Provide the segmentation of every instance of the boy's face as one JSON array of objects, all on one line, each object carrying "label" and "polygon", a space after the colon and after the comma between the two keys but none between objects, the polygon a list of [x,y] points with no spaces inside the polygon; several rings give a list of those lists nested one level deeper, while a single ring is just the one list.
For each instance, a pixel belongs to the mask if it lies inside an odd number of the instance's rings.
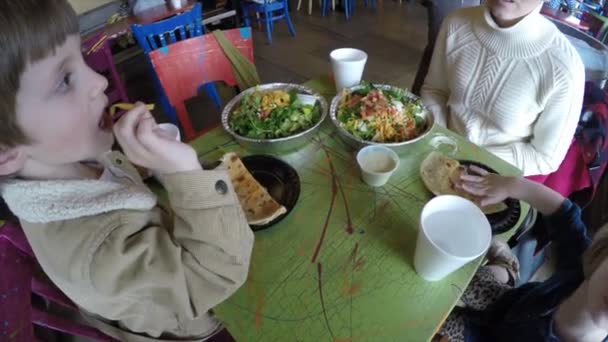
[{"label": "boy's face", "polygon": [[29,145],[19,147],[28,160],[51,167],[93,159],[112,148],[113,138],[111,127],[102,124],[108,101],[104,92],[108,85],[107,80],[88,67],[84,62],[80,48],[80,36],[70,35],[63,45],[57,47],[54,54],[37,62],[28,65],[21,77],[20,87],[16,97],[16,110],[18,124],[31,141]]}]

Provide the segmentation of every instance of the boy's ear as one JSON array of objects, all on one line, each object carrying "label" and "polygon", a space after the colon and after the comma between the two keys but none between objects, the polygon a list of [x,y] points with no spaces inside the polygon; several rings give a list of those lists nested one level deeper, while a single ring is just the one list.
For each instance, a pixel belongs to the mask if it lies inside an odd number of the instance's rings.
[{"label": "boy's ear", "polygon": [[18,146],[13,148],[0,148],[0,176],[5,176],[14,174],[20,171],[24,166],[27,158],[25,154]]}]

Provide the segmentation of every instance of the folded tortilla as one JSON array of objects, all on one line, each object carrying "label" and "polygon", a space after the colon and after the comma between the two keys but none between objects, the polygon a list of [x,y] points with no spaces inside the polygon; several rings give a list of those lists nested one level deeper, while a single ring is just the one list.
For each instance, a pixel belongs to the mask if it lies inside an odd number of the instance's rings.
[{"label": "folded tortilla", "polygon": [[465,190],[456,188],[454,182],[459,180],[460,176],[460,165],[459,161],[450,158],[440,153],[432,151],[425,159],[422,163],[420,169],[420,175],[425,185],[429,191],[436,195],[456,195],[467,199],[473,202],[480,207],[485,214],[491,214],[503,211],[509,207],[503,202],[482,207],[480,203],[480,198],[465,191]]}]

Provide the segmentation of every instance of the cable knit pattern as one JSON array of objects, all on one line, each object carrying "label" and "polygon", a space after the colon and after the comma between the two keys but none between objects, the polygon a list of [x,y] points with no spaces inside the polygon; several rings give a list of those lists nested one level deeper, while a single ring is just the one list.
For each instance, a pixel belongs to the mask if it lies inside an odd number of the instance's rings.
[{"label": "cable knit pattern", "polygon": [[514,26],[507,28],[498,28],[485,6],[458,10],[446,19],[439,34],[429,73],[422,89],[422,99],[435,116],[436,122],[449,128],[523,170],[525,175],[547,174],[556,170],[564,158],[573,137],[581,110],[584,87],[584,67],[578,54],[563,34],[548,20],[539,13],[540,7]]}]

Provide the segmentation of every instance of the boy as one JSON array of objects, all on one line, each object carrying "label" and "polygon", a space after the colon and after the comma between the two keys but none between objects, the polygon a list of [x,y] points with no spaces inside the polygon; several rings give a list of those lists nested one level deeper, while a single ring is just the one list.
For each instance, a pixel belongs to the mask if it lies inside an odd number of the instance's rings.
[{"label": "boy", "polygon": [[[43,270],[58,287],[80,307],[87,320],[107,334],[124,341],[150,341],[163,340],[202,341],[221,331],[221,324],[207,312],[227,298],[246,280],[253,242],[253,236],[225,171],[203,171],[192,148],[160,132],[152,116],[141,103],[112,127],[112,118],[107,114],[106,79],[92,71],[85,63],[81,55],[77,16],[66,0],[0,1],[0,176],[0,191],[9,208],[18,218]],[[153,193],[146,187],[131,163],[154,170],[168,193],[172,211],[171,215],[160,208]],[[109,151],[114,141],[113,132],[126,155]]]},{"label": "boy", "polygon": [[555,274],[543,283],[529,283],[514,289],[505,284],[508,278],[506,269],[502,269],[503,274],[497,271],[496,265],[482,267],[462,296],[466,308],[453,311],[439,333],[453,341],[603,341],[608,334],[608,249],[608,229],[604,228],[596,237],[590,249],[584,254],[591,242],[581,218],[580,209],[562,195],[538,183],[522,178],[503,177],[472,166],[473,171],[482,176],[465,174],[461,176],[462,184],[457,185],[482,198],[482,205],[497,203],[509,197],[524,200],[545,216],[550,236],[555,244],[558,261]]}]

